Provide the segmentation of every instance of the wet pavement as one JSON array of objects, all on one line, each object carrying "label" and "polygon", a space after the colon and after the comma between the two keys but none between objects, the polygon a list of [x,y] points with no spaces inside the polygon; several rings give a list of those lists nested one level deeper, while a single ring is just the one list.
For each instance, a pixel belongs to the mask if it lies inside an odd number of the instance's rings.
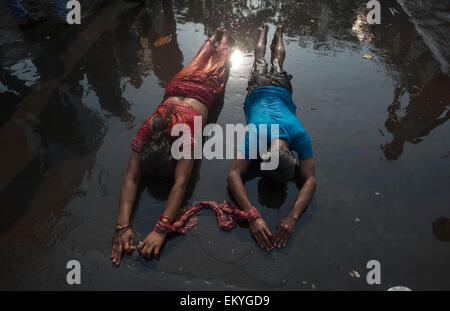
[{"label": "wet pavement", "polygon": [[[55,25],[51,20],[23,33],[15,31],[19,41],[0,47],[1,156],[0,197],[0,289],[122,289],[129,290],[197,289],[318,290],[337,289],[385,290],[392,286],[403,285],[415,290],[450,289],[449,201],[450,169],[450,79],[440,72],[441,65],[396,1],[382,1],[382,25],[366,25],[366,1],[193,1],[163,0],[141,5],[118,1],[92,5],[81,26]],[[178,236],[167,241],[158,261],[146,261],[135,253],[125,258],[119,268],[113,267],[108,257],[118,208],[119,193],[129,157],[131,140],[146,117],[159,103],[168,80],[191,60],[200,46],[217,26],[229,28],[242,55],[234,60],[226,90],[209,121],[221,124],[245,122],[242,109],[256,29],[264,22],[269,23],[271,37],[277,24],[284,24],[287,55],[284,68],[293,75],[294,98],[300,119],[312,138],[318,185],[316,195],[298,224],[287,248],[268,253],[257,247],[245,224],[227,233],[220,231],[213,213],[205,210],[199,217],[199,224],[184,237]],[[278,188],[255,175],[245,184],[248,194],[272,229],[288,211],[298,195],[295,183]],[[186,200],[187,205],[196,201],[230,199],[225,179],[232,160],[204,160],[196,166]],[[168,186],[154,181],[146,181],[139,194],[134,221],[137,240],[142,239],[153,227],[164,206],[169,191]],[[66,285],[66,262],[79,259],[82,269],[82,285]],[[381,263],[381,285],[368,285],[366,262],[375,259]],[[166,35],[172,35],[171,43],[157,48],[151,43]],[[354,270],[359,271],[360,278],[349,275]],[[373,59],[362,58],[366,54],[372,55]]]}]

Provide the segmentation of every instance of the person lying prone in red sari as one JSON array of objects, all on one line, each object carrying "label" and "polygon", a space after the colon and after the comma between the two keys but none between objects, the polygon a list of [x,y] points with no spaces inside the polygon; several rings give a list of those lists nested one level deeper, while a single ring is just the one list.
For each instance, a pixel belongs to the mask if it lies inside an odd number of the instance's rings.
[{"label": "person lying prone in red sari", "polygon": [[212,107],[218,95],[223,92],[228,78],[229,67],[228,56],[230,52],[229,33],[225,30],[219,28],[202,46],[193,60],[170,81],[166,88],[163,100],[154,113],[148,116],[131,143],[132,151],[127,172],[121,191],[118,218],[110,256],[113,264],[119,266],[124,252],[128,253],[134,250],[134,233],[131,223],[131,215],[142,173],[149,172],[153,175],[165,178],[173,178],[174,182],[169,195],[166,207],[154,231],[148,234],[143,241],[138,244],[137,248],[140,254],[147,258],[157,257],[167,235],[163,230],[158,230],[158,226],[163,227],[172,223],[182,202],[195,161],[193,156],[189,159],[181,158],[178,162],[174,160],[171,154],[171,146],[173,141],[178,138],[170,136],[173,126],[180,124],[188,125],[192,134],[191,143],[195,145],[194,117],[201,115],[204,127],[208,116],[208,112]]}]

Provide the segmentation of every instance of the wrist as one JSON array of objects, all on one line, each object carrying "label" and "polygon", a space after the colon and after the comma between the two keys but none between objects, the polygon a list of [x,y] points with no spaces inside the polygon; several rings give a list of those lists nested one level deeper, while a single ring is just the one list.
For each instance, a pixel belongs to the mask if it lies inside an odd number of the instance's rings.
[{"label": "wrist", "polygon": [[163,237],[164,237],[169,233],[165,232],[158,232],[157,230],[153,230],[154,233]]},{"label": "wrist", "polygon": [[254,224],[258,219],[263,219],[261,218],[255,218],[257,219],[252,219],[248,220],[249,225],[250,224]]},{"label": "wrist", "polygon": [[177,229],[169,223],[170,219],[171,218],[167,219],[168,217],[167,218],[162,216],[157,222],[155,226],[153,231],[157,233],[165,236],[168,233],[177,231]]},{"label": "wrist", "polygon": [[296,222],[299,220],[300,216],[300,214],[295,213],[291,213],[286,217],[290,220]]},{"label": "wrist", "polygon": [[116,226],[118,226],[122,227],[131,225],[131,221],[128,219],[118,219],[116,223]]},{"label": "wrist", "polygon": [[133,226],[129,223],[130,224],[122,225],[117,224],[115,228],[115,231],[123,231],[128,229],[132,227]]},{"label": "wrist", "polygon": [[125,226],[131,224],[130,214],[123,211],[119,211],[119,213],[117,217],[117,221],[116,224],[120,226]]},{"label": "wrist", "polygon": [[251,223],[257,220],[262,218],[260,214],[257,209],[256,209],[253,205],[247,213],[247,219],[249,223]]},{"label": "wrist", "polygon": [[169,224],[169,225],[173,223],[174,219],[170,217],[163,215],[162,215],[159,217],[159,221],[163,223],[164,224]]}]

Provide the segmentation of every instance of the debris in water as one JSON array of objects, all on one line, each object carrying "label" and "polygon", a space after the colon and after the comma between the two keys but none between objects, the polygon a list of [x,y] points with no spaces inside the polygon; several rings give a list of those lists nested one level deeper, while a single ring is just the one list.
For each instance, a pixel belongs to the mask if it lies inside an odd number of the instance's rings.
[{"label": "debris in water", "polygon": [[450,155],[450,150],[447,154],[441,157],[440,158],[440,159],[444,159],[449,157]]},{"label": "debris in water", "polygon": [[170,36],[165,36],[158,39],[154,42],[154,46],[156,47],[160,47],[166,45],[171,42],[172,35],[168,35]]},{"label": "debris in water", "polygon": [[359,223],[361,221],[359,217],[356,217],[355,220],[355,222]]},{"label": "debris in water", "polygon": [[348,274],[350,275],[350,276],[354,278],[357,277],[355,278],[360,278],[360,274],[355,270],[354,270]]},{"label": "debris in water", "polygon": [[450,218],[444,217],[440,217],[434,221],[432,225],[434,237],[435,236],[438,240],[443,241],[450,242]]},{"label": "debris in water", "polygon": [[368,54],[364,54],[366,55],[363,55],[363,58],[371,60],[372,58],[373,60],[373,56]]},{"label": "debris in water", "polygon": [[140,44],[143,49],[148,49],[149,47],[148,39],[143,37],[140,37],[139,42],[140,40]]},{"label": "debris in water", "polygon": [[387,290],[388,291],[410,291],[412,290],[407,287],[403,286],[394,286],[396,287],[392,287]]},{"label": "debris in water", "polygon": [[378,192],[375,192],[376,197],[377,196],[380,196],[382,194]]}]

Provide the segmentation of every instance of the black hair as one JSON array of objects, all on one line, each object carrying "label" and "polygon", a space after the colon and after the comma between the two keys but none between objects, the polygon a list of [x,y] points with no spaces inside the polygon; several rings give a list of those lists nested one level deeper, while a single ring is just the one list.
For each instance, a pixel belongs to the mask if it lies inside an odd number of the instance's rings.
[{"label": "black hair", "polygon": [[[140,167],[143,173],[149,174],[154,177],[158,177],[167,180],[173,179],[176,161],[172,156],[171,151],[172,142],[169,132],[169,119],[161,117],[160,115],[155,115],[152,120],[151,125],[152,139],[144,146],[140,156]],[[170,116],[169,110],[167,115]]]},{"label": "black hair", "polygon": [[[278,150],[279,152],[279,161],[278,165],[276,169],[272,170],[265,171],[265,175],[274,181],[278,183],[285,183],[289,181],[293,178],[295,171],[295,159],[290,149],[284,146],[280,146]],[[266,159],[265,161],[270,161],[270,159]]]}]

